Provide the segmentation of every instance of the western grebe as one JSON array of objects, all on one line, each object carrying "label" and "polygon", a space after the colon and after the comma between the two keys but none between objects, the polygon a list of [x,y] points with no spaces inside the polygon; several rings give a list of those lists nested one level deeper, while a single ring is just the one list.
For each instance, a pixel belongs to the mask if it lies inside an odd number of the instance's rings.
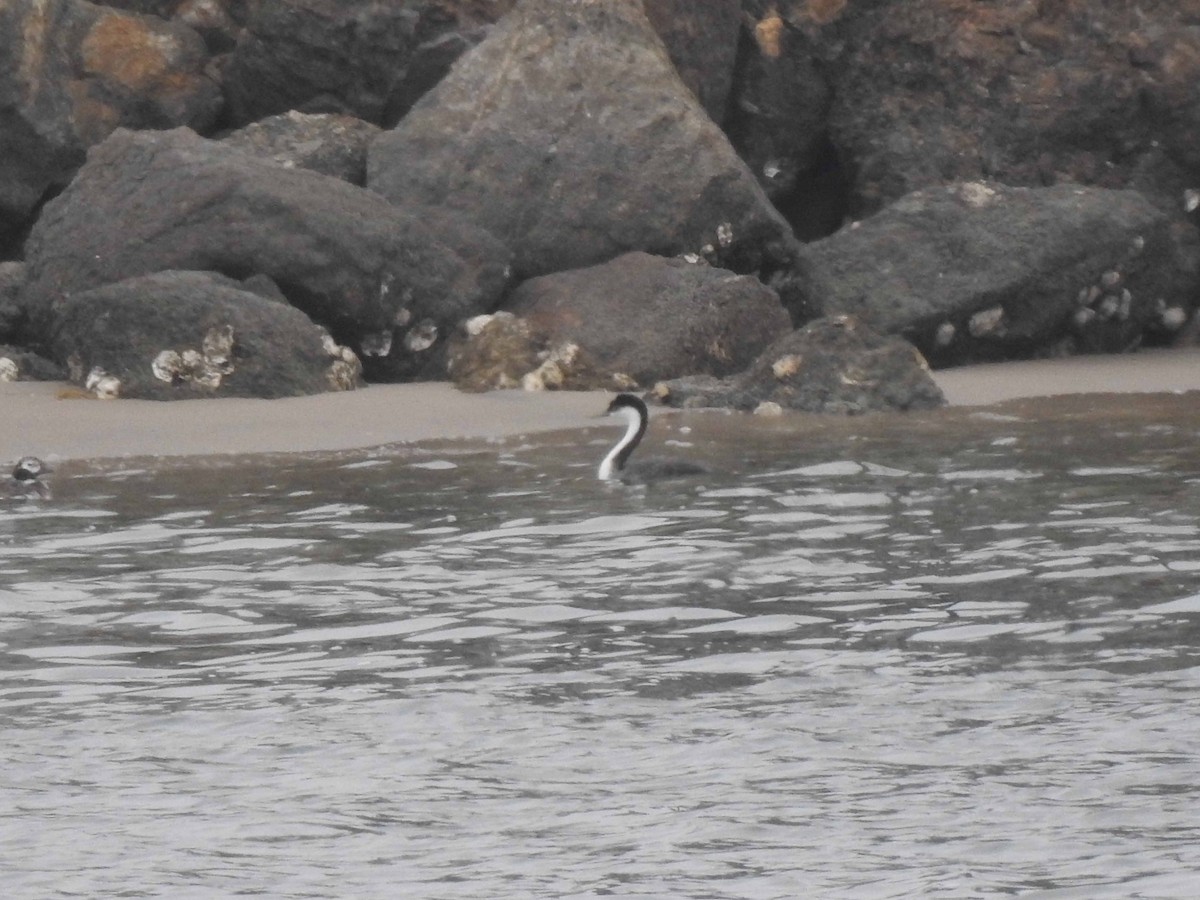
[{"label": "western grebe", "polygon": [[621,415],[627,422],[627,429],[624,435],[603,459],[597,473],[601,480],[619,480],[629,483],[639,483],[704,474],[708,471],[705,467],[684,460],[664,459],[649,459],[630,464],[630,457],[644,436],[648,422],[648,408],[640,398],[628,393],[621,393],[616,396],[607,408],[606,415]]},{"label": "western grebe", "polygon": [[49,486],[39,479],[42,475],[52,470],[36,457],[27,456],[19,459],[13,469],[7,485],[7,492],[10,497],[16,499],[49,499],[51,493]]}]

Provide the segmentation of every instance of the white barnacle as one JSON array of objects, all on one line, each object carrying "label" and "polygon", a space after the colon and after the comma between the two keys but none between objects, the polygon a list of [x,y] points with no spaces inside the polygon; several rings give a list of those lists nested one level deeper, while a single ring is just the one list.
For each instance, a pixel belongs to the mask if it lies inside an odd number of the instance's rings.
[{"label": "white barnacle", "polygon": [[412,319],[412,311],[406,307],[400,307],[393,316],[393,325],[396,327],[403,327],[409,324]]},{"label": "white barnacle", "polygon": [[772,362],[772,372],[777,379],[782,380],[795,374],[801,369],[803,362],[802,356],[795,354],[787,354]]},{"label": "white barnacle", "polygon": [[18,380],[19,374],[19,369],[16,363],[10,357],[0,357],[0,382],[10,382]]},{"label": "white barnacle", "polygon": [[1002,332],[1002,322],[1004,315],[1004,310],[1002,306],[995,306],[978,312],[971,316],[968,322],[968,329],[970,334],[977,338],[995,334]]},{"label": "white barnacle", "polygon": [[581,347],[576,343],[568,341],[555,346],[551,351],[548,358],[552,361],[569,367],[575,364],[581,352]]},{"label": "white barnacle", "polygon": [[196,385],[203,388],[211,390],[216,390],[220,385],[224,374],[218,369],[204,364],[192,374],[192,382]]},{"label": "white barnacle", "polygon": [[469,318],[462,324],[468,336],[473,337],[478,336],[484,329],[489,324],[493,321],[494,316],[490,314],[481,314]]},{"label": "white barnacle", "polygon": [[775,179],[781,174],[782,169],[777,161],[772,160],[765,164],[763,168],[763,175],[769,179]]},{"label": "white barnacle", "polygon": [[946,347],[950,345],[956,337],[957,331],[955,326],[952,322],[946,321],[939,325],[935,333],[935,344],[939,347]]},{"label": "white barnacle", "polygon": [[1107,320],[1116,315],[1120,307],[1120,299],[1115,295],[1110,294],[1103,297],[1096,310],[1101,320]]},{"label": "white barnacle", "polygon": [[182,360],[178,352],[171,349],[160,351],[151,363],[152,373],[156,379],[163,381],[169,384],[174,382],[180,375],[182,366]]},{"label": "white barnacle", "polygon": [[566,378],[559,363],[552,359],[547,359],[538,368],[527,373],[521,378],[521,385],[524,390],[529,392],[551,390],[561,387]]},{"label": "white barnacle", "polygon": [[1141,253],[1145,247],[1145,237],[1138,235],[1132,239],[1131,248],[1132,252],[1136,255]]},{"label": "white barnacle", "polygon": [[988,205],[995,197],[996,191],[984,183],[978,182],[970,182],[959,185],[958,194],[962,201],[970,206],[978,208]]},{"label": "white barnacle", "polygon": [[1175,331],[1183,327],[1187,320],[1187,313],[1185,309],[1179,306],[1171,306],[1163,309],[1159,316],[1162,326],[1171,331]]},{"label": "white barnacle", "polygon": [[339,359],[332,362],[326,374],[328,383],[333,390],[339,390],[343,391],[357,389],[362,367],[355,365],[343,359]]},{"label": "white barnacle", "polygon": [[411,352],[421,352],[427,350],[436,343],[438,335],[438,329],[435,323],[430,319],[424,319],[406,333],[404,340],[405,347]]},{"label": "white barnacle", "polygon": [[1089,307],[1085,307],[1077,308],[1072,317],[1072,324],[1078,330],[1082,330],[1096,318],[1096,312]]},{"label": "white barnacle", "polygon": [[727,247],[733,242],[733,229],[731,223],[726,222],[721,224],[717,227],[716,234],[718,243],[722,248]]},{"label": "white barnacle", "polygon": [[1183,198],[1183,205],[1185,212],[1192,212],[1200,207],[1200,190],[1193,189],[1189,188],[1184,191]]},{"label": "white barnacle", "polygon": [[1127,290],[1122,290],[1116,315],[1118,320],[1123,322],[1129,320],[1132,310],[1133,299],[1131,293]]},{"label": "white barnacle", "polygon": [[89,372],[85,381],[85,388],[92,393],[99,399],[114,399],[119,396],[121,383],[117,377],[110,375],[101,367],[95,366]]},{"label": "white barnacle", "polygon": [[234,342],[234,331],[231,324],[211,327],[202,340],[201,348],[206,367],[222,374],[230,374],[235,370],[232,362]]},{"label": "white barnacle", "polygon": [[778,402],[772,401],[762,401],[757,405],[753,411],[754,415],[766,417],[779,417],[783,415],[783,407]]},{"label": "white barnacle", "polygon": [[379,331],[364,335],[361,339],[360,345],[364,355],[372,357],[385,357],[390,353],[393,341],[393,332],[389,329]]},{"label": "white barnacle", "polygon": [[1113,288],[1120,284],[1121,280],[1121,272],[1114,270],[1110,270],[1103,273],[1100,279],[1100,283],[1103,288]]}]

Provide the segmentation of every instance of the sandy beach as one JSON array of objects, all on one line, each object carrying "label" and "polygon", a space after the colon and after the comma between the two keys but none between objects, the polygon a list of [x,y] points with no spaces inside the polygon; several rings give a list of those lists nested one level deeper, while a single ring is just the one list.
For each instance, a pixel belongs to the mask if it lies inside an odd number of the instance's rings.
[{"label": "sandy beach", "polygon": [[[446,438],[473,439],[587,427],[605,405],[602,393],[498,391],[486,394],[465,394],[444,383],[371,386],[362,391],[278,400],[217,399],[164,402],[129,400],[107,401],[59,398],[68,386],[61,383],[0,382],[0,461],[32,454],[55,460],[121,457],[331,451]],[[1200,348],[974,366],[937,372],[935,376],[952,406],[982,406],[1015,399],[1082,393],[1110,394],[1200,391]]]}]

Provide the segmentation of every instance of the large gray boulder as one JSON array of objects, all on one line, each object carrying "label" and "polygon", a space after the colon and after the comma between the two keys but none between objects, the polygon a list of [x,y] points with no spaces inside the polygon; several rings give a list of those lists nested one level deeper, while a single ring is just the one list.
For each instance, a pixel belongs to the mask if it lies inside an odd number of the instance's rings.
[{"label": "large gray boulder", "polygon": [[1012,188],[993,183],[969,182],[915,191],[876,215],[803,248],[813,296],[828,315],[849,314],[886,333],[901,334],[913,341],[934,365],[1084,351],[1128,349],[1167,327],[1196,303],[1200,271],[1195,235],[1137,193],[1064,184],[1045,188]]},{"label": "large gray boulder", "polygon": [[775,293],[753,277],[704,265],[634,251],[600,265],[533,278],[516,287],[505,308],[523,319],[551,345],[574,342],[585,350],[602,370],[623,375],[647,387],[658,380],[686,374],[727,375],[745,368],[773,339],[791,330],[791,321]]},{"label": "large gray boulder", "polygon": [[201,129],[213,122],[221,107],[220,90],[204,71],[207,55],[203,41],[191,28],[156,18],[120,12],[80,0],[10,0],[0,5],[0,171],[0,253],[4,252],[3,241],[15,239],[46,194],[62,187],[82,163],[88,147],[102,140],[117,127],[162,128],[185,125]]},{"label": "large gray boulder", "polygon": [[371,144],[367,186],[398,202],[419,202],[458,211],[505,239],[513,249],[517,276],[529,277],[599,263],[633,249],[662,254],[697,253],[739,273],[791,271],[796,246],[789,229],[717,127],[679,77],[637,0],[523,0],[393,129]]},{"label": "large gray boulder", "polygon": [[461,319],[495,307],[508,278],[508,251],[486,232],[441,211],[398,207],[373,193],[310,171],[286,169],[181,129],[168,132],[118,132],[91,152],[88,163],[64,193],[47,205],[28,242],[25,304],[30,311],[35,336],[47,343],[61,316],[64,301],[76,293],[136,276],[171,269],[212,270],[240,280],[259,273],[273,279],[290,302],[364,356],[369,375],[384,380],[441,372],[438,354],[446,336]]},{"label": "large gray boulder", "polygon": [[130,279],[74,294],[64,303],[52,341],[54,356],[68,368],[72,380],[101,396],[165,400],[223,396],[275,398],[354,388],[361,370],[353,354],[334,344],[327,334],[291,305],[261,296],[233,280],[211,273],[168,271]]}]

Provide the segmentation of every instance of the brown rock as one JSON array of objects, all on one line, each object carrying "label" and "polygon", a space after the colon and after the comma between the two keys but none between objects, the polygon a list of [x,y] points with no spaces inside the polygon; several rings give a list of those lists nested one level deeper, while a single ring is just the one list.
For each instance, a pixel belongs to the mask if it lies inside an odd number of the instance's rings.
[{"label": "brown rock", "polygon": [[933,380],[924,359],[912,345],[896,337],[885,336],[850,317],[821,318],[793,333],[780,338],[764,351],[746,371],[722,380],[708,377],[678,379],[661,383],[654,390],[659,399],[670,405],[692,407],[716,406],[752,411],[764,404],[776,404],[783,409],[855,415],[870,411],[924,409],[944,405],[946,399]]},{"label": "brown rock", "polygon": [[202,40],[191,28],[152,17],[123,13],[78,0],[12,0],[0,6],[0,57],[12,61],[11,74],[0,80],[0,218],[0,227],[15,233],[48,192],[63,187],[83,160],[86,149],[109,135],[116,127],[165,128],[183,124],[204,129],[215,119],[221,104],[219,89],[203,72],[207,54]]}]

